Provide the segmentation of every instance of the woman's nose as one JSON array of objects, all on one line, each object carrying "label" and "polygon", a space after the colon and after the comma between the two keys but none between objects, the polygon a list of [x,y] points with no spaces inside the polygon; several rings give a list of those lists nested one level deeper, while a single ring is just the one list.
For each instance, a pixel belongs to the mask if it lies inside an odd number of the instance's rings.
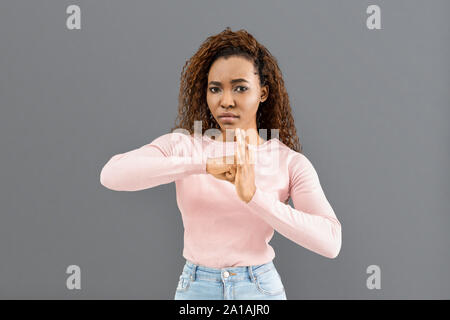
[{"label": "woman's nose", "polygon": [[231,93],[225,90],[222,96],[221,103],[222,106],[226,107],[230,106],[234,106],[234,103],[233,98]]}]

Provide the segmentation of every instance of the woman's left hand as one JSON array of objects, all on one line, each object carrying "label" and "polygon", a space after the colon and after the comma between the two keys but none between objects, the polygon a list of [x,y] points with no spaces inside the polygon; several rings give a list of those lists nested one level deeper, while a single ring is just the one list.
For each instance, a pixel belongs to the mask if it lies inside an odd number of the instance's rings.
[{"label": "woman's left hand", "polygon": [[255,160],[253,152],[254,151],[250,151],[243,130],[236,128],[235,133],[237,144],[236,151],[234,155],[234,160],[236,167],[236,171],[234,179],[234,183],[236,188],[237,193],[240,199],[247,203],[252,199],[254,194],[256,191],[255,179],[254,166]]}]

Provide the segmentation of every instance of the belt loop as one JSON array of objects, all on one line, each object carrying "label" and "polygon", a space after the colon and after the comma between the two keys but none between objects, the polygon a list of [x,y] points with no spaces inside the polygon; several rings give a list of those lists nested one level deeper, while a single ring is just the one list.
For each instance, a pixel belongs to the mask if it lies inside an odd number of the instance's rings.
[{"label": "belt loop", "polygon": [[192,269],[190,277],[192,281],[195,281],[196,272],[197,266],[198,265],[194,264]]},{"label": "belt loop", "polygon": [[252,270],[252,266],[250,266],[252,265],[248,266],[248,272],[250,276],[250,279],[253,281],[251,282],[255,282],[255,277]]}]

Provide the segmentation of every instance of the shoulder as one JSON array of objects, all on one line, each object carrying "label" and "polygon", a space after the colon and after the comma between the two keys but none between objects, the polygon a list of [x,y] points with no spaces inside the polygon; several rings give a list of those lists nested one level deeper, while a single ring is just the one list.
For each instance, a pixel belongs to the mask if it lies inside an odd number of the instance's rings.
[{"label": "shoulder", "polygon": [[279,139],[275,139],[275,144],[274,142],[275,147],[278,151],[282,153],[282,155],[287,162],[290,171],[297,171],[302,168],[306,168],[311,169],[312,165],[311,161],[309,160],[307,156],[290,148]]},{"label": "shoulder", "polygon": [[295,168],[307,166],[312,166],[312,164],[308,157],[302,153],[300,153],[291,149],[289,149],[289,165]]},{"label": "shoulder", "polygon": [[302,186],[302,188],[310,189],[315,189],[319,184],[319,178],[316,170],[314,166],[310,160],[307,156],[303,154],[290,149],[288,168],[289,168],[289,174],[291,187],[294,186]]},{"label": "shoulder", "polygon": [[158,137],[151,141],[150,145],[157,146],[164,154],[169,155],[174,155],[178,153],[183,149],[191,146],[193,141],[193,137],[188,134],[181,132],[171,132],[162,135]]},{"label": "shoulder", "polygon": [[162,135],[154,139],[151,143],[162,143],[166,144],[181,143],[187,143],[192,141],[193,137],[190,135],[185,133],[179,132],[171,132]]}]

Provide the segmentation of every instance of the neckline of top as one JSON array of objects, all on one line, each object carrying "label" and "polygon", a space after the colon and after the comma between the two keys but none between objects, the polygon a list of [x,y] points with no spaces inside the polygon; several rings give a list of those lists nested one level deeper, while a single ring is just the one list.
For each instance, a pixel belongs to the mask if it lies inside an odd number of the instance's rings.
[{"label": "neckline of top", "polygon": [[[250,149],[251,148],[262,149],[268,146],[272,142],[275,140],[279,140],[277,138],[273,138],[261,143],[263,144],[255,145],[249,144]],[[227,145],[238,143],[234,141],[228,141],[222,142],[224,141],[219,141],[215,140],[208,136],[209,135],[204,134],[203,137],[207,140],[216,144],[229,144]]]}]

